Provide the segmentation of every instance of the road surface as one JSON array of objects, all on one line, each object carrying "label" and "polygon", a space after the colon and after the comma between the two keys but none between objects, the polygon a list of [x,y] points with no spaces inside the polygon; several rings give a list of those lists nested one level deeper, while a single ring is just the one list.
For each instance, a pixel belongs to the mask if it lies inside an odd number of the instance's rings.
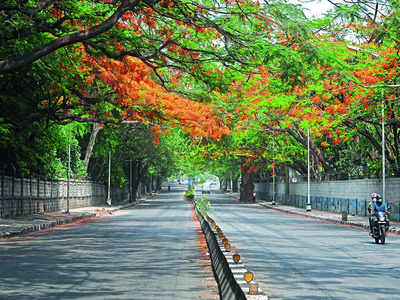
[{"label": "road surface", "polygon": [[198,244],[197,223],[193,221],[191,207],[189,203],[182,200],[183,190],[178,193],[164,194],[157,199],[149,200],[133,209],[126,210],[117,215],[85,224],[58,227],[54,229],[0,242],[0,299],[14,300],[35,299],[136,299],[148,300],[152,299],[169,300],[215,299],[215,291],[206,288],[205,283],[212,278],[212,271],[201,262]]},{"label": "road surface", "polygon": [[224,232],[234,247],[239,250],[245,263],[250,270],[254,271],[256,280],[269,296],[271,300],[278,299],[308,300],[325,299],[345,300],[366,299],[400,299],[400,236],[388,236],[386,245],[378,245],[368,236],[368,232],[361,229],[320,222],[302,217],[285,214],[253,204],[241,204],[224,195],[212,194],[208,196],[214,210],[211,215]]}]

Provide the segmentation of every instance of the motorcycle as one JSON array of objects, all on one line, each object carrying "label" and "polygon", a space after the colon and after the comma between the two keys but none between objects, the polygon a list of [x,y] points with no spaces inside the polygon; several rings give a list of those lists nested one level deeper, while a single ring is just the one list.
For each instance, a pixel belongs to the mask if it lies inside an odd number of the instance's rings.
[{"label": "motorcycle", "polygon": [[388,215],[384,212],[376,212],[375,217],[376,217],[372,230],[372,236],[375,240],[375,241],[378,245],[379,243],[384,244],[386,238],[386,234],[389,228],[389,220]]}]

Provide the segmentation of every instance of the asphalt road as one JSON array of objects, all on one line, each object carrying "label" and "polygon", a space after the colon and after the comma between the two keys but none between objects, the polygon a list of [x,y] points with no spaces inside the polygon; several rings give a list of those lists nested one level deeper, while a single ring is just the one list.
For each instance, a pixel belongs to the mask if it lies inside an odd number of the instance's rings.
[{"label": "asphalt road", "polygon": [[207,273],[200,259],[196,227],[197,223],[193,221],[191,207],[189,203],[182,200],[182,192],[164,195],[157,199],[149,200],[133,209],[123,211],[117,215],[85,224],[58,227],[54,229],[0,242],[0,299],[14,300],[37,299],[152,299],[170,300],[215,299],[205,286],[205,279],[213,274]]},{"label": "asphalt road", "polygon": [[249,270],[254,271],[256,280],[272,299],[293,299],[297,300],[330,299],[340,300],[349,299],[353,300],[358,299],[400,299],[400,236],[388,236],[386,245],[378,245],[368,236],[368,232],[361,229],[320,222],[302,217],[285,214],[253,204],[240,204],[231,200],[227,196],[211,194],[207,197],[211,200],[214,211],[210,214],[222,229],[234,247],[239,250],[243,259]]}]

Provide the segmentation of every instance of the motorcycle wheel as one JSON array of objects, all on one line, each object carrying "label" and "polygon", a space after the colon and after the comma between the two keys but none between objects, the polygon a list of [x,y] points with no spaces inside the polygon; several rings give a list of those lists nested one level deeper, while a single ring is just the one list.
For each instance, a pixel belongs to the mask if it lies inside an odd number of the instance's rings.
[{"label": "motorcycle wheel", "polygon": [[385,244],[385,239],[386,233],[385,226],[383,225],[381,225],[379,229],[380,231],[380,236],[381,244]]},{"label": "motorcycle wheel", "polygon": [[372,232],[372,236],[375,240],[375,243],[378,244],[379,244],[380,240],[379,235],[379,227],[375,226],[373,226]]}]

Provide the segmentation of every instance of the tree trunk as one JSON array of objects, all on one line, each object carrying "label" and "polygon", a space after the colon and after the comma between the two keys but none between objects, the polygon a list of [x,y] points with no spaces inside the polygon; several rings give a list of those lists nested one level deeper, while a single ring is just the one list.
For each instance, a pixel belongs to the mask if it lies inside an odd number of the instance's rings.
[{"label": "tree trunk", "polygon": [[146,188],[146,183],[144,183],[141,179],[145,176],[143,175],[147,172],[148,166],[141,161],[140,160],[136,160],[132,163],[134,163],[133,167],[134,169],[134,175],[132,187],[133,191],[133,202],[135,202],[140,195],[142,191],[140,191],[139,186],[140,188],[140,183],[142,183],[141,187]]},{"label": "tree trunk", "polygon": [[238,192],[238,179],[232,179],[232,183],[233,187],[232,188],[232,192]]},{"label": "tree trunk", "polygon": [[223,191],[224,190],[225,180],[224,179],[220,179],[220,191]]},{"label": "tree trunk", "polygon": [[158,176],[156,178],[156,192],[160,192],[161,191],[162,181],[161,183],[161,178],[162,177]]},{"label": "tree trunk", "polygon": [[242,179],[240,187],[240,202],[256,202],[253,198],[254,185],[253,181],[254,179],[254,175],[252,172],[248,174],[249,166],[247,166],[242,168],[241,173],[242,171]]},{"label": "tree trunk", "polygon": [[85,170],[87,171],[88,169],[90,159],[93,152],[93,150],[98,132],[99,132],[102,128],[99,123],[95,123],[97,122],[93,123],[93,129],[92,129],[88,145],[86,151],[84,161]]},{"label": "tree trunk", "polygon": [[132,191],[132,201],[135,202],[136,202],[138,197],[140,197],[139,184],[140,186],[140,176],[141,162],[137,160],[136,159],[133,163],[133,167],[134,169],[132,173],[135,173],[133,174]]}]

